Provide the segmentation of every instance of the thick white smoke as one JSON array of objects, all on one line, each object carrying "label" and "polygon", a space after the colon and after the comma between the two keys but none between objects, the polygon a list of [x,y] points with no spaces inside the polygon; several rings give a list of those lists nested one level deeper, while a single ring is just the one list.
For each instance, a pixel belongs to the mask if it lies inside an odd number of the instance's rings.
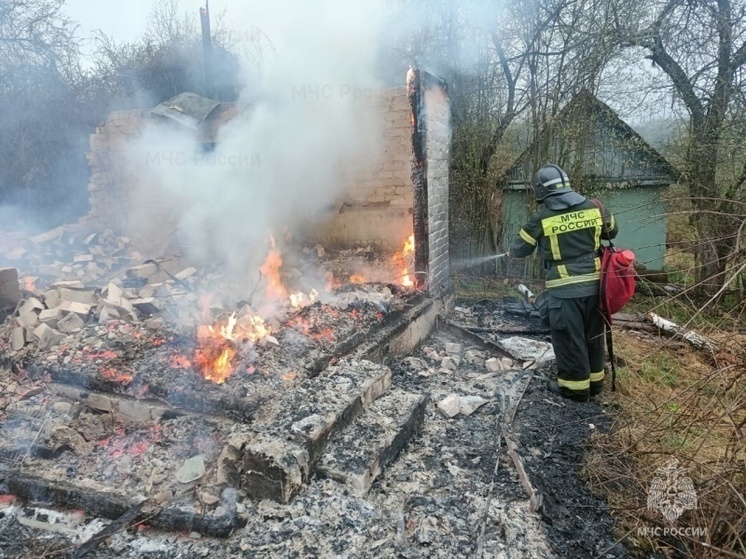
[{"label": "thick white smoke", "polygon": [[231,17],[235,33],[257,34],[257,27],[273,43],[257,83],[254,77],[239,103],[245,108],[240,115],[220,130],[216,150],[205,156],[199,155],[200,143],[195,132],[175,126],[151,125],[131,148],[130,161],[140,186],[132,224],[137,228],[164,218],[163,207],[171,207],[170,220],[194,257],[227,263],[237,272],[256,266],[266,256],[269,231],[280,232],[331,206],[344,187],[350,172],[375,162],[381,148],[380,116],[370,98],[379,87],[374,74],[383,5],[379,2],[350,2],[343,0],[287,0],[280,5],[256,0],[241,7],[240,23]]}]

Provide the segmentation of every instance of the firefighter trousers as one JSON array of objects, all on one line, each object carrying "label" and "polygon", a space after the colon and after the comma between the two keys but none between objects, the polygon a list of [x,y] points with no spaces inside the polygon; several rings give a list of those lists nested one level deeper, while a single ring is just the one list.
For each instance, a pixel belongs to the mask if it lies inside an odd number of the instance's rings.
[{"label": "firefighter trousers", "polygon": [[605,369],[604,318],[598,308],[599,302],[598,295],[565,299],[550,295],[547,303],[552,342],[556,358],[558,373],[558,384],[561,390],[569,396],[585,397],[601,392]]}]

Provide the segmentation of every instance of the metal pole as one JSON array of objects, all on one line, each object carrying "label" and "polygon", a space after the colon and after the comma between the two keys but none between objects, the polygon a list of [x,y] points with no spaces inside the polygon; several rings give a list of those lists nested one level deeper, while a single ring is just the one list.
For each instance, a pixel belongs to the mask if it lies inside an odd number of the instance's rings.
[{"label": "metal pole", "polygon": [[209,0],[206,0],[205,7],[200,9],[200,16],[202,32],[202,39],[204,62],[204,90],[205,96],[212,98],[215,96],[213,80],[213,66],[212,45],[210,23]]}]

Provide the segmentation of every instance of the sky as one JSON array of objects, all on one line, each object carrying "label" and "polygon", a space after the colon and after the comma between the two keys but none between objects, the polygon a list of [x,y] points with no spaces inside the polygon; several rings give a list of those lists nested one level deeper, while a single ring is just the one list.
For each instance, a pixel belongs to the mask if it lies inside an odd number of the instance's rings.
[{"label": "sky", "polygon": [[81,38],[86,39],[97,29],[115,37],[118,40],[132,38],[138,35],[144,28],[146,19],[150,9],[151,2],[147,0],[131,0],[127,2],[96,2],[89,0],[67,0],[66,9],[69,16],[80,25],[79,34]]},{"label": "sky", "polygon": [[[78,35],[84,41],[83,52],[89,52],[86,41],[90,38],[95,31],[101,31],[114,38],[117,42],[136,39],[146,31],[148,19],[157,0],[127,0],[123,1],[105,0],[66,0],[66,11],[70,18],[79,24]],[[216,15],[226,10],[226,16],[230,19],[240,19],[249,12],[245,1],[233,0],[210,0],[210,11]],[[204,6],[204,0],[177,0],[183,11],[192,13],[198,21],[199,8]]]}]

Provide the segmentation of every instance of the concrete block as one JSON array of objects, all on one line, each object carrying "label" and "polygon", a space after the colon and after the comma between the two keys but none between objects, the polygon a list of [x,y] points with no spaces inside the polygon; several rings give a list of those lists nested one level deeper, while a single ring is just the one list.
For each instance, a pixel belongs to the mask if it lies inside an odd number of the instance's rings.
[{"label": "concrete block", "polygon": [[57,328],[59,331],[65,334],[73,334],[81,331],[85,326],[85,322],[78,314],[71,312],[59,321]]},{"label": "concrete block", "polygon": [[40,324],[34,331],[34,336],[37,340],[37,344],[40,349],[48,349],[58,344],[66,336],[58,331],[44,324]]},{"label": "concrete block", "polygon": [[127,278],[131,278],[146,279],[155,274],[158,270],[157,265],[150,263],[141,265],[129,268],[126,273]]},{"label": "concrete block", "polygon": [[59,290],[60,300],[65,301],[84,304],[92,307],[96,305],[99,297],[95,290],[89,289],[80,289],[60,288]]},{"label": "concrete block", "polygon": [[460,356],[463,350],[463,344],[457,343],[445,343],[445,350],[448,355],[456,355]]},{"label": "concrete block", "polygon": [[15,327],[11,332],[11,348],[13,351],[17,351],[21,349],[25,346],[25,333],[24,328],[20,327]]},{"label": "concrete block", "polygon": [[488,371],[493,372],[498,372],[504,370],[500,359],[496,358],[491,358],[484,363]]},{"label": "concrete block", "polygon": [[445,369],[450,371],[454,371],[458,368],[459,364],[458,359],[461,359],[456,356],[447,356],[441,359],[441,367]]},{"label": "concrete block", "polygon": [[59,322],[63,316],[62,311],[58,308],[44,309],[39,315],[39,322],[46,324],[53,328],[57,328]]},{"label": "concrete block", "polygon": [[362,497],[367,493],[376,479],[401,451],[423,422],[427,400],[425,396],[394,389],[367,407],[364,412],[340,438],[331,443],[319,462],[317,469],[319,473],[346,484],[356,496]]},{"label": "concrete block", "polygon": [[446,417],[450,419],[454,417],[460,413],[460,400],[458,394],[452,394],[438,402],[437,409]]},{"label": "concrete block", "polygon": [[76,302],[66,301],[61,301],[59,308],[64,315],[72,313],[77,314],[81,319],[85,321],[88,317],[92,309],[91,305]]}]

